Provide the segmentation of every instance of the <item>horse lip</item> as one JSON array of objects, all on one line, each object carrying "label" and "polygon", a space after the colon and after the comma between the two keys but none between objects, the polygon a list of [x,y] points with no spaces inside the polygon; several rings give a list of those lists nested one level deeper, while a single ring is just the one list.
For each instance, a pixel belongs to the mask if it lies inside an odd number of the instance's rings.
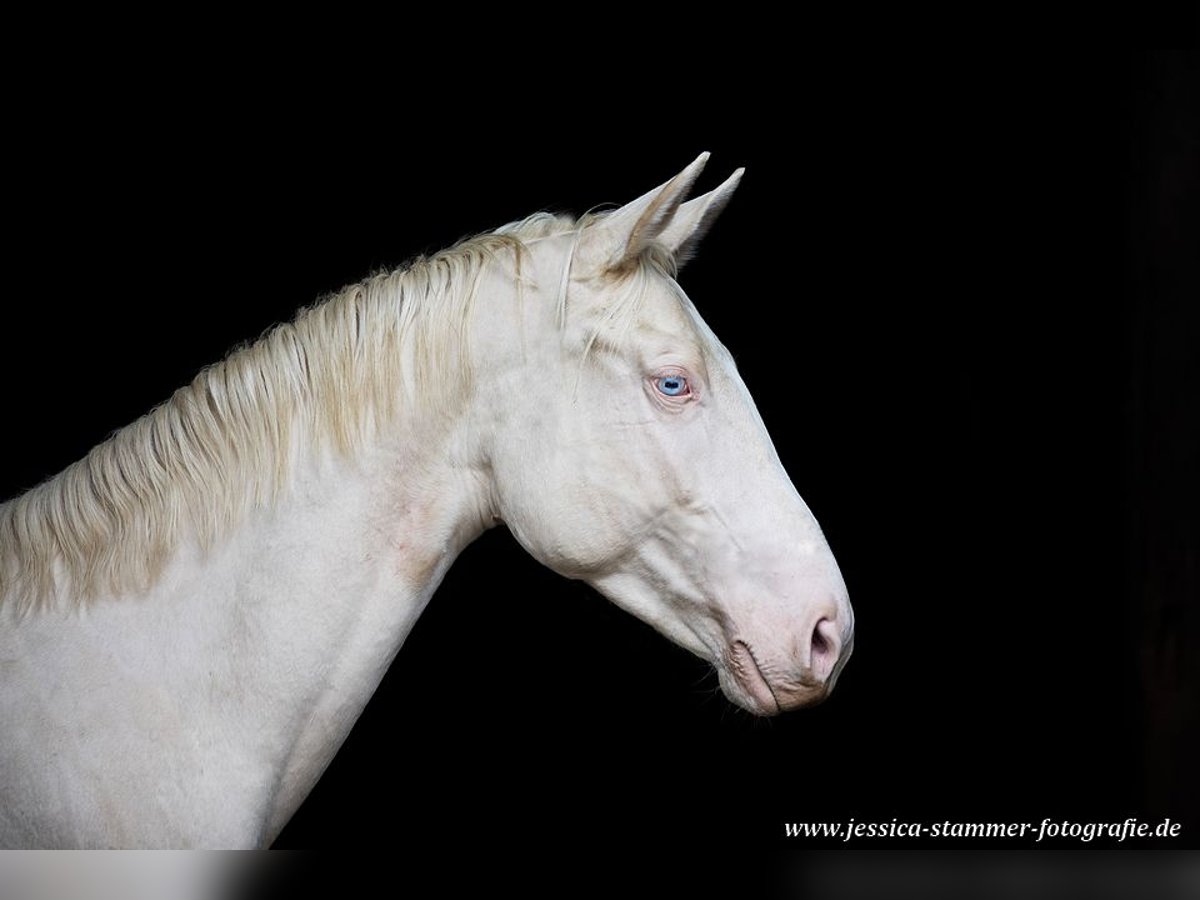
[{"label": "horse lip", "polygon": [[739,686],[744,690],[760,709],[763,714],[770,715],[778,714],[782,708],[767,678],[748,643],[739,639],[731,643],[731,650],[729,654],[730,668]]}]

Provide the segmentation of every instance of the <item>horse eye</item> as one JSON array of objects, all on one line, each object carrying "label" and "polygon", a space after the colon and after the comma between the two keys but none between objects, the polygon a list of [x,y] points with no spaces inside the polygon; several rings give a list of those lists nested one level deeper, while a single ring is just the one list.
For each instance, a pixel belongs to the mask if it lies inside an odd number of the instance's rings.
[{"label": "horse eye", "polygon": [[656,379],[656,386],[660,393],[672,397],[685,395],[690,392],[686,377],[679,375],[670,375],[666,376],[662,376]]}]

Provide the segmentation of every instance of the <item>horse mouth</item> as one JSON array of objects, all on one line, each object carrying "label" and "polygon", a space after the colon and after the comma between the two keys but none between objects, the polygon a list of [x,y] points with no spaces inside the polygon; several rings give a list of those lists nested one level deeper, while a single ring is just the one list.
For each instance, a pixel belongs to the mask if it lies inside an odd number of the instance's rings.
[{"label": "horse mouth", "polygon": [[728,668],[741,691],[753,702],[750,711],[760,715],[771,716],[781,712],[782,708],[750,646],[742,640],[735,640],[731,645],[728,657]]}]

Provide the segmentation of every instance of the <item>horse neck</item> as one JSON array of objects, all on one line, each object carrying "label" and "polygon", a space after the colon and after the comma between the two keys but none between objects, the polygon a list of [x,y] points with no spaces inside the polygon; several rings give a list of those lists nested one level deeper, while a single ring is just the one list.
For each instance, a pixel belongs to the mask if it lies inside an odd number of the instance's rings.
[{"label": "horse neck", "polygon": [[[487,526],[480,512],[479,482],[470,466],[462,466],[457,427],[436,440],[409,421],[412,438],[313,481],[301,495],[295,515],[276,517],[278,550],[246,561],[246,574],[259,584],[275,637],[269,639],[282,688],[294,705],[296,729],[290,738],[268,829],[272,835],[287,821],[344,740],[457,554]],[[307,684],[294,685],[297,672]]]},{"label": "horse neck", "polygon": [[265,661],[272,671],[251,673],[266,682],[274,679],[278,689],[265,694],[275,704],[291,705],[291,716],[280,735],[277,788],[264,836],[271,839],[307,794],[349,732],[444,575],[461,550],[490,524],[483,512],[487,487],[467,460],[461,423],[430,429],[411,419],[396,423],[397,438],[351,462],[337,463],[313,474],[248,543],[262,552],[240,554],[244,594],[233,598],[239,620],[252,609],[262,614],[254,630],[266,632],[248,664],[259,670]]},{"label": "horse neck", "polygon": [[[353,458],[337,456],[298,462],[291,486],[271,509],[253,514],[217,545],[204,552],[195,544],[180,546],[153,588],[134,596],[92,598],[79,612],[61,608],[31,613],[0,628],[0,655],[11,664],[0,684],[0,753],[9,764],[0,766],[0,844],[50,846],[240,846],[269,843],[295,811],[340,746],[454,557],[485,525],[480,481],[466,460],[463,421],[437,426],[403,416],[383,439]],[[65,791],[78,806],[65,814],[46,799]]]},{"label": "horse neck", "polygon": [[[185,731],[229,735],[207,763],[226,780],[254,772],[248,783],[224,780],[223,797],[246,797],[247,842],[269,845],[308,794],[349,733],[423,609],[458,553],[484,529],[479,482],[466,457],[461,421],[430,426],[419,417],[401,416],[373,446],[353,458],[329,457],[299,462],[293,484],[273,510],[248,520],[213,552],[184,554],[169,567],[155,595],[135,604],[152,614],[151,635],[164,631],[175,652],[162,663],[177,667],[168,674],[150,668],[147,689],[161,691],[163,679],[170,682],[191,720]],[[180,671],[178,635],[182,630],[198,645]],[[88,611],[93,620],[107,609],[119,612],[129,602],[116,600]]]}]

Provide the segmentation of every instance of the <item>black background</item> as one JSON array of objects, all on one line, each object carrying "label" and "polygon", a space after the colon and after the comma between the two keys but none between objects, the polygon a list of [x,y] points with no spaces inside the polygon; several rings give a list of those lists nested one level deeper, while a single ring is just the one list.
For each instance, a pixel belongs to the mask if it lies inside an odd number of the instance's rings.
[{"label": "black background", "polygon": [[198,370],[329,290],[539,209],[579,213],[602,202],[623,202],[666,180],[704,149],[714,153],[699,191],[746,165],[741,189],[680,281],[737,360],[796,485],[820,520],[846,577],[858,622],[856,653],[829,703],[767,722],[732,709],[704,665],[585,588],[540,568],[500,529],[470,547],[451,570],[341,754],[279,840],[279,846],[559,846],[603,841],[784,850],[784,821],[1116,821],[1169,815],[1185,824],[1176,846],[1198,846],[1197,787],[1198,409],[1197,57],[1184,54],[1042,56],[1022,54],[880,56],[869,61],[818,59],[768,74],[692,85],[692,99],[579,90],[568,101],[547,102],[525,82],[498,79],[427,97],[377,78],[369,89],[318,71],[154,75],[117,62],[46,97],[15,99],[6,203],[8,290],[0,362],[6,393],[3,496],[36,484],[163,399]]}]

